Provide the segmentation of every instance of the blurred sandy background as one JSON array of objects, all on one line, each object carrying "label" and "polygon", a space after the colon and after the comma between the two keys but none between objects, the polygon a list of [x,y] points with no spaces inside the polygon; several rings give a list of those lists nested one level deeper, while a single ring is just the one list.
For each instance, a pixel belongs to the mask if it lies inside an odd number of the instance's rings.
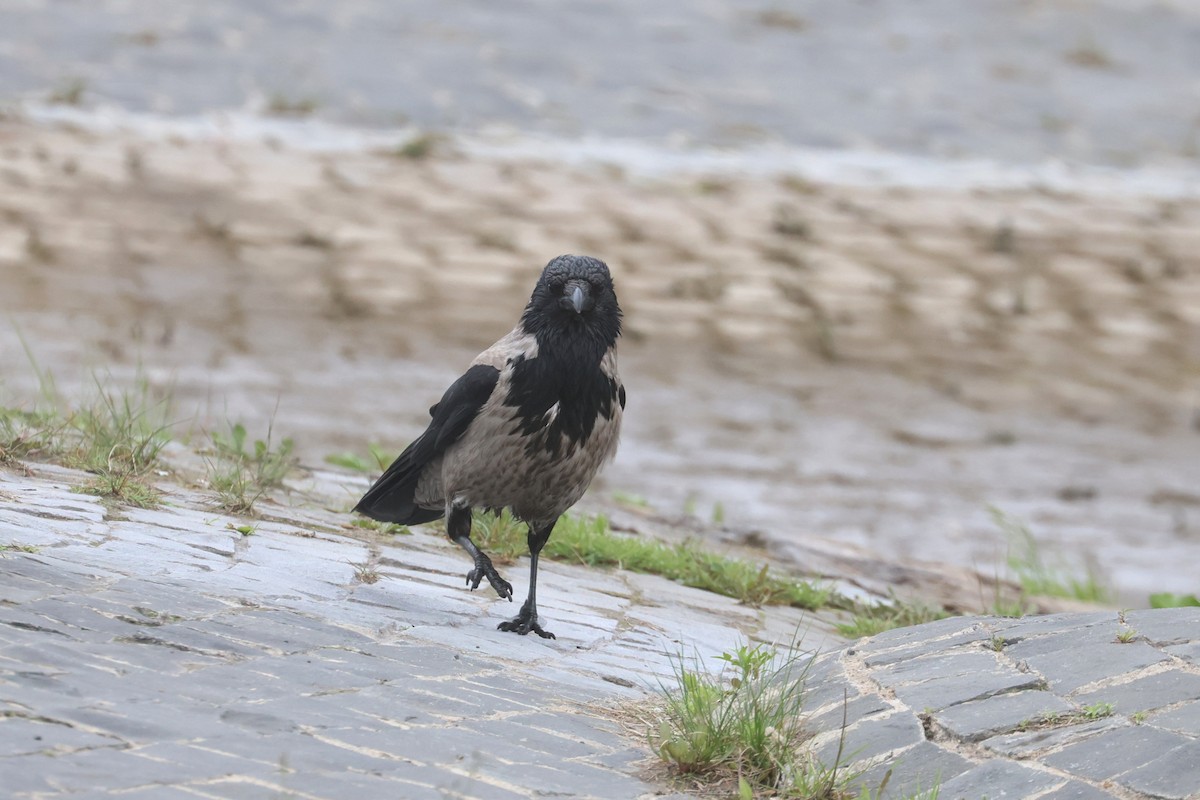
[{"label": "blurred sandy background", "polygon": [[1200,46],[1200,11],[1193,4],[1028,2],[661,3],[651,12],[632,2],[560,4],[352,3],[21,2],[0,8],[0,392],[7,404],[27,403],[38,387],[23,344],[69,393],[100,371],[128,383],[140,372],[176,398],[182,431],[198,436],[230,419],[293,437],[307,462],[376,442],[396,451],[424,427],[425,411],[477,350],[509,329],[543,263],[563,251],[595,254],[611,264],[628,321],[621,357],[631,403],[621,454],[594,491],[638,495],[665,512],[684,510],[763,533],[778,556],[804,559],[792,545],[817,538],[888,560],[924,559],[1002,573],[1007,542],[986,513],[989,504],[1029,523],[1049,558],[1097,571],[1127,605],[1144,605],[1150,591],[1196,592],[1200,547]]}]

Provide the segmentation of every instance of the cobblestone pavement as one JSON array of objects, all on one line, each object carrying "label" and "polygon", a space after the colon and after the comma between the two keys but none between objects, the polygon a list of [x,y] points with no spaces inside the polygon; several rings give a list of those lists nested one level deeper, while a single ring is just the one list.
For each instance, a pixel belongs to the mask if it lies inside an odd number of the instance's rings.
[{"label": "cobblestone pavement", "polygon": [[[614,721],[614,709],[624,701],[643,701],[684,648],[706,659],[750,635],[787,639],[802,620],[798,612],[763,614],[725,599],[646,576],[546,564],[538,597],[559,638],[552,642],[498,632],[495,622],[514,614],[512,605],[462,587],[462,554],[433,532],[377,541],[353,537],[344,514],[274,509],[284,521],[260,521],[250,537],[226,526],[245,523],[206,508],[198,494],[174,489],[161,509],[108,511],[98,499],[68,491],[81,474],[38,465],[36,479],[0,472],[0,544],[37,549],[0,551],[0,785],[4,798],[99,796],[143,797],[298,798],[509,798],[547,796],[633,798],[657,792],[637,776],[647,748]],[[354,578],[365,565],[381,579],[368,585]]]},{"label": "cobblestone pavement", "polygon": [[757,610],[658,578],[547,563],[539,598],[560,639],[519,638],[494,630],[511,606],[461,587],[462,555],[432,531],[385,538],[346,526],[336,498],[361,488],[362,479],[323,476],[303,506],[264,502],[251,536],[234,529],[247,522],[213,511],[202,493],[165,484],[167,504],[155,510],[106,507],[99,499],[69,491],[84,474],[37,464],[29,475],[0,470],[0,713],[0,782],[6,797],[293,798],[395,797],[418,798],[644,797],[671,793],[645,771],[652,757],[636,724],[620,725],[615,709],[645,706],[681,652],[706,660],[748,638],[779,642],[803,633],[802,646],[814,652],[806,701],[816,756],[832,761],[846,720],[844,750],[874,785],[892,768],[887,797],[901,798],[940,781],[942,798],[1200,797],[1200,609],[1072,614],[1022,619],[954,618],[845,645],[830,633],[832,619],[788,609]]},{"label": "cobblestone pavement", "polygon": [[[916,792],[940,784],[940,798],[1041,798],[1057,800],[1115,797],[1200,798],[1200,608],[1062,614],[1028,618],[960,617],[888,632],[817,659],[810,672],[807,708],[811,710],[817,754],[829,760],[840,744],[860,762],[869,785],[878,783],[891,768],[893,792]],[[848,723],[842,743],[839,722]]]}]

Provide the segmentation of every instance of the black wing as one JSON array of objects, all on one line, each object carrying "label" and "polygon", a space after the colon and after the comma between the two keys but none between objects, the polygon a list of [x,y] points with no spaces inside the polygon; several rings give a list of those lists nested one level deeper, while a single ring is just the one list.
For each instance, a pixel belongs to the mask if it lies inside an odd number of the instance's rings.
[{"label": "black wing", "polygon": [[494,390],[499,378],[499,369],[489,365],[475,365],[448,388],[439,402],[430,409],[431,421],[425,432],[408,446],[366,493],[353,510],[377,520],[402,524],[418,524],[440,518],[444,513],[444,508],[430,509],[415,505],[414,494],[423,470],[452,444],[460,439]]}]

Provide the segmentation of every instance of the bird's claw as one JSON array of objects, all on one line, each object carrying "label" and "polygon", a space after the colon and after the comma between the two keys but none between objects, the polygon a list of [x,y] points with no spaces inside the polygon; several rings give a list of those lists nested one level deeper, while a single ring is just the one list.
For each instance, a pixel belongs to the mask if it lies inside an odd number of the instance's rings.
[{"label": "bird's claw", "polygon": [[521,614],[513,619],[498,624],[498,630],[517,633],[521,635],[526,635],[532,631],[542,638],[551,639],[556,639],[556,636],[552,633],[543,629],[538,623],[536,615],[529,615]]},{"label": "bird's claw", "polygon": [[474,569],[466,574],[466,585],[472,590],[477,589],[485,576],[501,599],[508,599],[511,603],[513,592],[512,585],[501,577],[490,563],[478,563]]}]

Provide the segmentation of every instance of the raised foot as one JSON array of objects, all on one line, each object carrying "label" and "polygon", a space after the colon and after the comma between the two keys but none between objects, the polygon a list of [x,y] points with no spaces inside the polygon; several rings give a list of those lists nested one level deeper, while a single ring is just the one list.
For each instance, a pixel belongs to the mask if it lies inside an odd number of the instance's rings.
[{"label": "raised foot", "polygon": [[554,634],[543,629],[538,623],[537,614],[527,615],[523,613],[511,620],[499,623],[497,627],[500,631],[513,632],[523,635],[533,632],[543,638],[552,639],[557,638]]},{"label": "raised foot", "polygon": [[488,558],[484,556],[477,560],[474,569],[466,574],[466,583],[472,591],[477,589],[485,576],[492,587],[502,599],[508,599],[511,603],[513,594],[512,585],[499,575]]}]

